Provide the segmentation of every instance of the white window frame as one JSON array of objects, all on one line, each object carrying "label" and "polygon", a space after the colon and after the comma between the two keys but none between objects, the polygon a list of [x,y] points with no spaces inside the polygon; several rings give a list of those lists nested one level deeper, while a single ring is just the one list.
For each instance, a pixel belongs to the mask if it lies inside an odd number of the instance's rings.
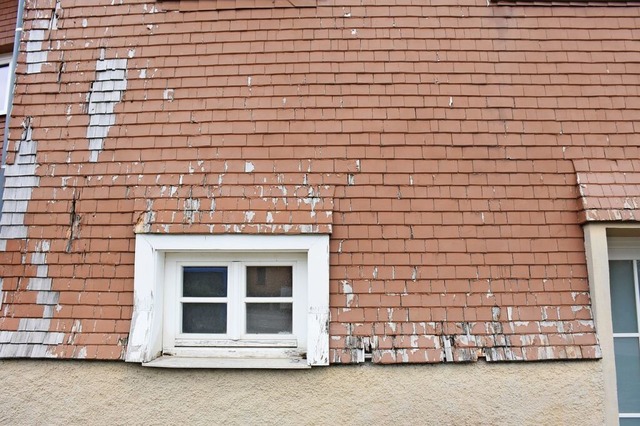
[{"label": "white window frame", "polygon": [[0,116],[5,116],[8,112],[8,103],[10,92],[13,88],[10,88],[12,67],[11,64],[12,56],[11,52],[6,54],[0,54],[0,67],[7,66],[8,70],[7,74],[7,78],[4,83],[6,90],[5,96],[2,98],[0,98]]},{"label": "white window frame", "polygon": [[[621,260],[640,259],[640,236],[637,236],[640,226],[636,224],[612,223],[589,223],[584,226],[586,256],[592,306],[602,353],[602,357],[605,403],[605,424],[619,424],[619,418],[625,418],[618,411],[617,387],[611,303],[609,269],[609,260]],[[607,230],[616,230],[620,233],[628,232],[630,237],[607,237]]]},{"label": "white window frame", "polygon": [[[329,275],[329,235],[160,235],[138,234],[136,238],[134,287],[134,309],[126,356],[127,362],[139,362],[147,366],[189,368],[307,368],[311,366],[328,365]],[[299,287],[293,296],[294,310],[294,329],[291,335],[241,336],[206,336],[200,341],[185,342],[177,331],[178,327],[176,294],[178,265],[191,264],[233,264],[234,261],[246,264],[286,264],[294,266],[294,287]]]}]

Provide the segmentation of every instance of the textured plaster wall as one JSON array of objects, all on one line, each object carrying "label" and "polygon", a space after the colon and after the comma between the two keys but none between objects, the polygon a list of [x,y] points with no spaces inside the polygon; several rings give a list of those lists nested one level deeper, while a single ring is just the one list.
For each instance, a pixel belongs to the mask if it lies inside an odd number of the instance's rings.
[{"label": "textured plaster wall", "polygon": [[603,390],[601,361],[490,364],[376,366],[371,364],[318,368],[302,371],[234,370],[177,370],[155,369],[117,362],[47,361],[8,360],[0,362],[0,378],[4,391],[0,403],[0,424],[284,424],[452,424],[505,424],[532,425],[536,424],[603,425]]}]

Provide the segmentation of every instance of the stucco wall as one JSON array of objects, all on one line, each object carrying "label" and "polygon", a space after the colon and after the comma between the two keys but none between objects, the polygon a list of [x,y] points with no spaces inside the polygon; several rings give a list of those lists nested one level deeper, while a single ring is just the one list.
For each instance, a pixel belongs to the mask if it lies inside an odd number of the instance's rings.
[{"label": "stucco wall", "polygon": [[338,366],[299,371],[237,370],[177,370],[155,369],[115,362],[49,361],[8,360],[0,362],[0,378],[4,391],[0,403],[0,424],[165,424],[176,423],[203,424],[448,424],[530,424],[603,425],[603,391],[601,361],[531,363],[438,365],[386,366],[366,365]]}]

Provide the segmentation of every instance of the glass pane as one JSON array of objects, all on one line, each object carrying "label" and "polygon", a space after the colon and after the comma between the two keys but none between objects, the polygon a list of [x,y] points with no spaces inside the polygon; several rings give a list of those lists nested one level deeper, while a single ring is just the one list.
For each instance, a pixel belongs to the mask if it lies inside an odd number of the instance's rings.
[{"label": "glass pane", "polygon": [[247,319],[246,332],[252,334],[267,334],[292,333],[292,304],[288,303],[249,303],[246,305]]},{"label": "glass pane", "polygon": [[621,426],[640,426],[640,418],[621,418],[619,423],[620,425]]},{"label": "glass pane", "polygon": [[227,297],[227,267],[184,267],[183,272],[183,297]]},{"label": "glass pane", "polygon": [[614,345],[618,394],[618,399],[619,411],[622,413],[631,413],[640,411],[640,347],[638,338],[614,338]]},{"label": "glass pane", "polygon": [[7,98],[8,94],[9,76],[9,63],[4,65],[0,65],[0,111],[4,111],[6,106]]},{"label": "glass pane", "polygon": [[222,334],[226,333],[227,305],[219,303],[184,303],[182,306],[183,310],[182,325],[182,333],[199,333]]},{"label": "glass pane", "polygon": [[247,297],[292,297],[292,266],[250,266],[246,268],[247,280]]},{"label": "glass pane", "polygon": [[631,260],[616,260],[610,262],[610,284],[612,311],[613,333],[624,333],[637,332],[636,298],[634,289],[633,266]]}]

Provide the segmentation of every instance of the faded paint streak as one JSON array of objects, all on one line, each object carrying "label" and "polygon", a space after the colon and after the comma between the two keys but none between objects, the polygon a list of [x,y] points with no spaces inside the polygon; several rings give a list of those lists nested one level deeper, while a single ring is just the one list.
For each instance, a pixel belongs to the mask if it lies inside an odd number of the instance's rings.
[{"label": "faded paint streak", "polygon": [[107,137],[109,130],[115,123],[115,106],[121,101],[127,86],[126,74],[127,70],[127,59],[104,59],[104,50],[102,56],[96,63],[96,80],[92,83],[88,98],[88,113],[90,117],[90,121],[87,131],[87,138],[89,141],[90,161],[95,163],[98,159],[98,154],[102,150],[105,138]]}]

